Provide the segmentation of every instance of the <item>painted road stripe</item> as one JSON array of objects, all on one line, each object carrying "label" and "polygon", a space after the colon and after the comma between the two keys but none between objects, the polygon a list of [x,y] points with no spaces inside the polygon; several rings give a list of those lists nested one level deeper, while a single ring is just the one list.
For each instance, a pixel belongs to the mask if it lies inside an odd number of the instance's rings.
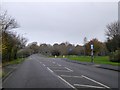
[{"label": "painted road stripe", "polygon": [[56,65],[60,66],[62,65],[58,64]]},{"label": "painted road stripe", "polygon": [[42,63],[41,61],[40,63]]},{"label": "painted road stripe", "polygon": [[46,66],[44,63],[43,66]]},{"label": "painted road stripe", "polygon": [[70,72],[72,71],[62,70],[55,70],[53,71],[65,72]]},{"label": "painted road stripe", "polygon": [[88,85],[84,85],[78,84],[74,84],[74,86],[77,86],[90,88],[105,88],[103,87],[96,86]]},{"label": "painted road stripe", "polygon": [[64,75],[60,75],[63,77],[68,77],[79,78],[84,78],[81,76],[74,76]]},{"label": "painted road stripe", "polygon": [[72,72],[74,71],[70,69],[66,67],[65,66],[66,69]]},{"label": "painted road stripe", "polygon": [[53,71],[49,68],[47,67],[48,70],[53,73]]},{"label": "painted road stripe", "polygon": [[62,78],[63,77],[58,76],[58,78],[65,82],[67,84],[72,88],[77,89],[75,87]]},{"label": "painted road stripe", "polygon": [[98,84],[105,87],[106,88],[111,88],[101,83],[90,78],[86,76],[82,75],[81,76],[85,78]]},{"label": "painted road stripe", "polygon": [[3,84],[13,75],[12,71],[8,73],[7,73],[6,77],[7,76],[2,83]]},{"label": "painted road stripe", "polygon": [[53,62],[54,64],[56,63],[54,62]]}]

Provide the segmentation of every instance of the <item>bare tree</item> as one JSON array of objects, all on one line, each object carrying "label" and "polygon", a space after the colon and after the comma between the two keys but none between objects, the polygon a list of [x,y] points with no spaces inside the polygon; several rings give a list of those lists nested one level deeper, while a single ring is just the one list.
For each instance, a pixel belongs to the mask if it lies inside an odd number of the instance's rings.
[{"label": "bare tree", "polygon": [[8,16],[7,11],[3,12],[1,10],[0,15],[0,32],[1,30],[4,31],[9,30],[14,28],[18,28],[19,26],[16,20],[10,16]]},{"label": "bare tree", "polygon": [[109,24],[105,27],[107,27],[106,33],[105,33],[107,37],[107,40],[106,45],[109,51],[111,52],[116,50],[120,48],[120,34],[119,23],[118,22],[114,22],[114,23]]},{"label": "bare tree", "polygon": [[18,34],[12,31],[9,31],[14,28],[18,28],[19,26],[16,20],[7,14],[7,11],[4,12],[0,11],[0,34],[1,32],[0,39],[2,40],[2,44],[1,42],[0,45],[2,45],[2,57],[3,61],[5,60],[9,60],[16,59],[17,57],[17,51],[23,47],[24,46],[25,46],[27,40],[19,35],[16,35]]},{"label": "bare tree", "polygon": [[105,27],[107,27],[106,33],[106,37],[107,35],[109,39],[112,39],[117,36],[120,36],[120,34],[119,23],[118,22],[114,22],[114,23],[109,24]]}]

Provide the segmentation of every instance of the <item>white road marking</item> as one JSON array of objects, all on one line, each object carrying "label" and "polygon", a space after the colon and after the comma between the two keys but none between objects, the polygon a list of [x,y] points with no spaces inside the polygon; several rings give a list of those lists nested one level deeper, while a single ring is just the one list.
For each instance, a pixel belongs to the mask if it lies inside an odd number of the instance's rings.
[{"label": "white road marking", "polygon": [[85,87],[90,88],[88,87],[93,88],[105,88],[103,87],[96,86],[88,85],[84,85],[78,84],[74,84],[74,86],[78,86]]},{"label": "white road marking", "polygon": [[43,66],[46,66],[44,63]]},{"label": "white road marking", "polygon": [[56,63],[54,62],[53,62],[54,64]]},{"label": "white road marking", "polygon": [[58,78],[65,82],[67,84],[72,88],[77,89],[75,87],[62,78],[63,77],[58,76]]},{"label": "white road marking", "polygon": [[39,60],[35,60],[41,64],[42,62],[39,61]]},{"label": "white road marking", "polygon": [[3,84],[13,75],[12,71],[8,73],[7,73],[6,77],[7,76],[2,83]]},{"label": "white road marking", "polygon": [[107,88],[111,88],[101,83],[90,78],[86,76],[82,75],[81,76],[85,78],[98,84]]},{"label": "white road marking", "polygon": [[53,71],[65,72],[70,72],[72,71],[62,70],[55,70]]},{"label": "white road marking", "polygon": [[74,71],[70,69],[66,67],[65,66],[66,69],[72,72]]},{"label": "white road marking", "polygon": [[58,64],[56,65],[60,66],[62,65]]},{"label": "white road marking", "polygon": [[64,75],[60,75],[63,77],[69,77],[78,78],[82,78],[84,77],[78,76],[72,76]]},{"label": "white road marking", "polygon": [[47,68],[52,74],[53,72],[48,66]]}]

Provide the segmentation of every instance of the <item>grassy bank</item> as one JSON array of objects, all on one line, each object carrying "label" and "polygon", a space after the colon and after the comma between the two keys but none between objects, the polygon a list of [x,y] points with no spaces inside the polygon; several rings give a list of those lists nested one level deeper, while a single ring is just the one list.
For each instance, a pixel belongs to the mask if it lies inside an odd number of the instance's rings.
[{"label": "grassy bank", "polygon": [[[120,63],[114,62],[109,61],[109,57],[107,56],[95,56],[94,59],[94,63],[99,64],[107,64],[116,66],[120,66]],[[63,57],[65,58],[69,58],[67,59],[74,60],[84,62],[91,62],[91,57],[89,56],[80,56],[70,55],[68,56]],[[62,58],[62,56],[57,57],[60,58]]]},{"label": "grassy bank", "polygon": [[24,58],[20,58],[7,62],[2,63],[2,66],[10,65],[14,64],[18,64],[24,61]]}]

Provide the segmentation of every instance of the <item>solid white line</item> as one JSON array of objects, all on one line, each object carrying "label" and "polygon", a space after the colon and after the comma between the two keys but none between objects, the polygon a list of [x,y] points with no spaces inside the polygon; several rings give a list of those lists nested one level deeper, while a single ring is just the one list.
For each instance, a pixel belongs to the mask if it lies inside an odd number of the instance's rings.
[{"label": "solid white line", "polygon": [[86,76],[82,75],[81,76],[85,78],[98,84],[107,88],[111,88],[101,83],[90,78]]},{"label": "solid white line", "polygon": [[63,77],[68,77],[79,78],[83,78],[80,76],[72,76],[64,75],[60,75]]},{"label": "solid white line", "polygon": [[53,73],[53,71],[49,68],[47,67],[48,70]]},{"label": "solid white line", "polygon": [[55,70],[53,71],[65,72],[70,72],[72,71],[62,70]]},{"label": "solid white line", "polygon": [[70,86],[70,87],[75,89],[76,88],[61,77],[59,75],[58,78],[59,78],[63,81]]},{"label": "solid white line", "polygon": [[88,85],[84,85],[78,84],[74,84],[74,86],[80,86],[85,87],[96,88],[105,88],[103,87],[96,86]]},{"label": "solid white line", "polygon": [[70,69],[66,67],[65,66],[66,69],[72,72],[74,71]]},{"label": "solid white line", "polygon": [[3,85],[13,74],[12,72],[11,74],[12,70],[11,72],[7,73],[7,75],[5,76],[7,76],[2,83]]}]

